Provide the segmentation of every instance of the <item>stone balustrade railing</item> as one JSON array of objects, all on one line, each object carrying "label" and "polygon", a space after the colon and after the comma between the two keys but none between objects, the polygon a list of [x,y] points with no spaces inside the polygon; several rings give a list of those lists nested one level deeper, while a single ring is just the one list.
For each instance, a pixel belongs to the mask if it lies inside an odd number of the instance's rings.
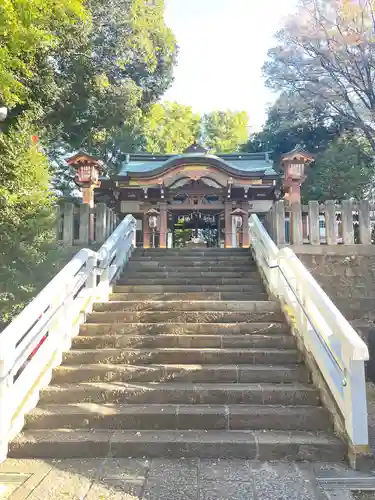
[{"label": "stone balustrade railing", "polygon": [[95,243],[100,244],[104,242],[118,225],[118,218],[113,210],[103,203],[98,203],[94,208],[90,208],[88,204],[77,204],[70,202],[61,202],[57,208],[57,217],[56,224],[57,240],[63,243],[64,246],[74,246],[72,245],[85,246],[90,245]]},{"label": "stone balustrade railing", "polygon": [[288,205],[283,200],[275,203],[266,216],[265,225],[270,235],[276,244],[281,245],[289,244],[298,245],[306,244],[315,245],[325,244],[330,245],[348,245],[359,244],[368,245],[372,244],[372,231],[373,221],[371,215],[373,214],[369,201],[363,200],[356,202],[349,200],[344,200],[338,205],[332,199],[320,204],[316,201],[311,201],[306,205],[296,204]]}]

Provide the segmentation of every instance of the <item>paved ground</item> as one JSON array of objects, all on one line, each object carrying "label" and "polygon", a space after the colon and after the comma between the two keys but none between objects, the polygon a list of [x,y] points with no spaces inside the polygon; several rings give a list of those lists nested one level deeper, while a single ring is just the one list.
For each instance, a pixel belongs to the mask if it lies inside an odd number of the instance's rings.
[{"label": "paved ground", "polygon": [[[343,465],[329,466],[322,464],[255,463],[243,460],[165,460],[114,459],[101,459],[48,461],[28,460],[8,460],[0,466],[0,499],[19,500],[84,500],[138,500],[282,500],[355,500],[350,491],[335,487],[325,490],[319,483],[319,478],[335,475],[339,476],[349,472]],[[357,500],[368,500],[375,499],[375,492],[361,497],[357,495]]]}]

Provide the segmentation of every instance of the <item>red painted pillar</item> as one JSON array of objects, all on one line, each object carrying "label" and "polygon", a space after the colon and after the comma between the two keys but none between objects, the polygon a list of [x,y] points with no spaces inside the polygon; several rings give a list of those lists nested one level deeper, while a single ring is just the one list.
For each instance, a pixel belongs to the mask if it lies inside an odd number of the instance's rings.
[{"label": "red painted pillar", "polygon": [[150,248],[151,230],[149,227],[148,216],[145,212],[143,215],[143,248]]},{"label": "red painted pillar", "polygon": [[249,248],[250,244],[249,225],[249,206],[248,202],[244,202],[243,204],[242,202],[242,209],[247,213],[243,216],[242,235],[242,247],[245,248]]},{"label": "red painted pillar", "polygon": [[166,202],[162,202],[159,204],[160,218],[160,230],[159,244],[160,248],[167,248],[167,241],[168,225],[167,204]]},{"label": "red painted pillar", "polygon": [[230,201],[226,201],[225,204],[225,240],[224,238],[225,244],[225,248],[232,248],[232,215],[231,217],[232,209],[232,202]]}]

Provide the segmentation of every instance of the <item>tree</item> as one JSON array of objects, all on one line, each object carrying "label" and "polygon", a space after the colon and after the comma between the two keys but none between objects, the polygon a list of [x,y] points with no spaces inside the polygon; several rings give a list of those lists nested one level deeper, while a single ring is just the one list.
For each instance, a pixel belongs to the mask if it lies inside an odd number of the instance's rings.
[{"label": "tree", "polygon": [[137,130],[143,114],[168,88],[172,80],[172,71],[176,58],[176,42],[173,34],[164,21],[164,0],[158,0],[152,3],[139,0],[88,0],[87,4],[92,14],[92,30],[87,40],[70,59],[62,58],[61,67],[61,85],[64,89],[62,97],[56,102],[53,112],[46,119],[57,133],[55,139],[59,142],[64,142],[74,149],[85,149],[92,153],[104,156],[110,151],[114,151]]},{"label": "tree", "polygon": [[195,139],[199,137],[200,127],[200,116],[192,111],[191,107],[182,105],[174,102],[167,102],[160,104],[156,104],[151,107],[150,111],[144,118],[142,122],[142,139],[143,149],[148,152],[157,153],[181,153],[192,144]]},{"label": "tree", "polygon": [[33,138],[35,131],[34,118],[27,113],[5,134],[0,134],[0,214],[0,324],[6,322],[12,314],[18,312],[40,287],[41,282],[45,284],[43,279],[53,267],[43,267],[55,236],[53,229],[53,199],[51,195],[49,169],[46,158],[40,151]]},{"label": "tree", "polygon": [[323,202],[326,200],[341,200],[350,198],[361,199],[365,198],[369,191],[374,177],[374,170],[372,157],[368,154],[371,147],[363,141],[352,135],[345,135],[334,140],[330,146],[324,151],[318,154],[314,163],[310,169],[307,180],[303,186],[302,195],[305,200],[316,200]]},{"label": "tree", "polygon": [[327,120],[326,115],[323,110],[317,108],[313,108],[298,96],[283,92],[279,97],[272,107],[269,108],[267,118],[262,131],[251,136],[248,143],[244,147],[244,151],[251,152],[262,152],[267,151],[272,152],[275,162],[278,162],[281,155],[290,151],[298,144],[302,146],[305,150],[315,154],[325,150],[333,140],[341,134],[343,126],[339,121]]},{"label": "tree", "polygon": [[297,94],[315,109],[319,109],[329,117],[340,121],[348,126],[362,131],[372,148],[375,152],[375,93],[374,88],[375,66],[374,35],[374,19],[370,0],[357,0],[353,2],[342,0],[301,0],[296,13],[288,19],[284,27],[277,35],[278,44],[268,52],[268,60],[264,66],[264,72],[267,78],[267,84],[275,89]]},{"label": "tree", "polygon": [[238,112],[227,110],[229,111],[214,111],[203,116],[202,121],[203,138],[206,146],[215,153],[228,153],[236,151],[248,140],[248,117],[246,111]]},{"label": "tree", "polygon": [[[64,42],[68,32],[74,31],[79,27],[82,31],[82,23],[89,21],[89,17],[84,8],[82,0],[3,0],[0,6],[0,102],[11,108],[27,104],[31,99],[32,91],[36,81],[40,78],[45,83],[51,81],[50,77],[54,67],[53,58],[54,53]],[[44,100],[49,91],[56,94],[57,88],[50,89],[47,85],[40,94]],[[74,44],[74,35],[70,40]]]}]

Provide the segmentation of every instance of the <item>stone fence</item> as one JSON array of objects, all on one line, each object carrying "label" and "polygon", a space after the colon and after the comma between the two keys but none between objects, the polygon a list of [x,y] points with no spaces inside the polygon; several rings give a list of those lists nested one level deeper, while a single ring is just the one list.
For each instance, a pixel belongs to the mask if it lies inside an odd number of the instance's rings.
[{"label": "stone fence", "polygon": [[74,246],[72,245],[84,246],[103,243],[118,225],[118,219],[116,214],[105,203],[98,203],[94,208],[90,208],[88,204],[78,204],[70,202],[61,202],[57,208],[57,240],[61,242],[66,246]]},{"label": "stone fence", "polygon": [[320,204],[316,201],[311,201],[307,205],[295,204],[289,205],[283,200],[275,203],[265,217],[265,226],[277,245],[302,245],[306,244],[313,245],[351,245],[356,244],[369,245],[373,244],[372,231],[374,221],[372,216],[375,215],[368,200],[363,200],[356,202],[349,200],[344,200],[339,204],[332,200],[328,200],[324,204]]}]

